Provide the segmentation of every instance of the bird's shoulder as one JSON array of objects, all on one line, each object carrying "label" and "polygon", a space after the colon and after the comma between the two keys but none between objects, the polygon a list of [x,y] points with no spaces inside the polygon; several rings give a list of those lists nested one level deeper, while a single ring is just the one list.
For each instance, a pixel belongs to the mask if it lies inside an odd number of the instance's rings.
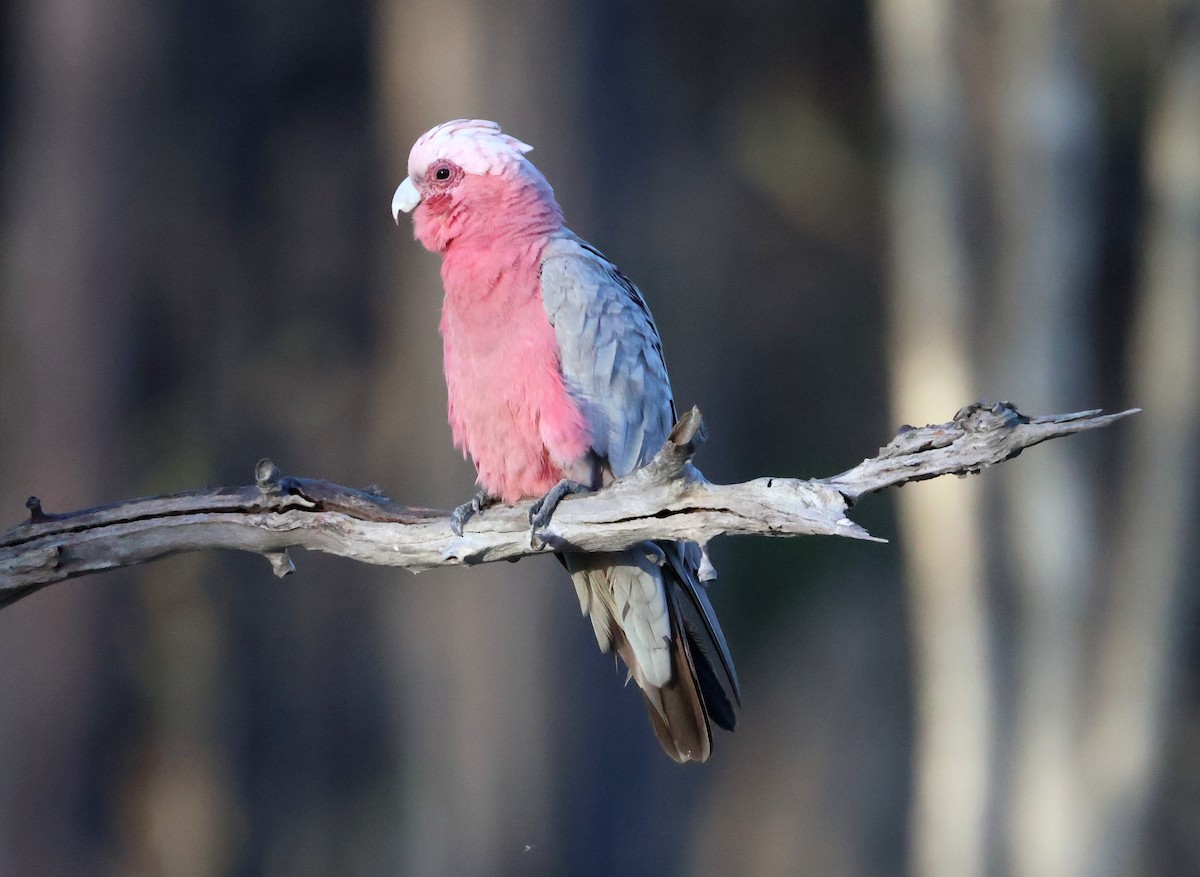
[{"label": "bird's shoulder", "polygon": [[[564,229],[550,239],[544,251],[539,273],[544,304],[552,323],[558,320],[587,315],[622,331],[633,330],[661,352],[661,345],[652,314],[640,290],[621,270],[598,249],[569,230]],[[570,330],[584,330],[584,325],[566,327]]]}]

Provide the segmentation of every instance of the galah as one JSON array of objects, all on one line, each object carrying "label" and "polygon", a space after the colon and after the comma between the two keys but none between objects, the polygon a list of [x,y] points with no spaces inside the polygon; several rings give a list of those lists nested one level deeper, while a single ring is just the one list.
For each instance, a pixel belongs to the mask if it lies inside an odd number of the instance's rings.
[{"label": "galah", "polygon": [[[639,289],[595,248],[567,229],[550,185],[526,156],[532,147],[502,132],[496,122],[458,119],[434,127],[417,140],[408,157],[408,173],[391,200],[393,215],[412,212],[415,238],[442,258],[444,367],[453,440],[475,464],[480,493],[454,511],[451,525],[459,535],[469,518],[494,503],[538,499],[530,518],[535,528],[547,525],[556,504],[567,494],[597,489],[647,463],[667,438],[676,416],[659,334]],[[641,691],[657,738],[675,761],[706,760],[711,753],[711,723],[733,731],[740,689],[725,639],[697,573],[701,552],[693,542],[648,542],[620,552],[560,554],[602,650],[619,654]]]}]

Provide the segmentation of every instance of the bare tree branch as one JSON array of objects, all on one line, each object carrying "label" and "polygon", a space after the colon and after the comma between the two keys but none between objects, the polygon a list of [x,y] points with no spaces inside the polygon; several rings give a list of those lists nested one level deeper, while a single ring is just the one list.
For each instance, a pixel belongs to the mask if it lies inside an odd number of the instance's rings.
[{"label": "bare tree branch", "polygon": [[264,554],[279,577],[295,571],[286,550],[297,546],[380,565],[402,566],[415,572],[439,566],[492,562],[559,550],[610,551],[652,539],[707,541],[718,535],[829,535],[875,539],[845,515],[858,498],[888,487],[949,474],[967,475],[1018,455],[1023,449],[1046,440],[1104,426],[1139,410],[1103,415],[1098,410],[1030,419],[1004,403],[976,403],[959,411],[952,423],[915,428],[905,426],[878,455],[833,478],[809,480],[767,477],[729,486],[709,483],[690,463],[706,434],[698,408],[686,413],[652,463],[596,493],[563,501],[549,527],[533,535],[529,528],[529,505],[493,507],[471,520],[460,538],[451,531],[447,512],[401,506],[372,489],[357,490],[320,480],[283,476],[269,459],[257,464],[255,485],[190,491],[166,496],[137,499],[66,514],[46,514],[37,498],[29,499],[30,519],[0,534],[0,606],[5,606],[46,585],[72,577],[141,563],[171,554],[217,548]]}]

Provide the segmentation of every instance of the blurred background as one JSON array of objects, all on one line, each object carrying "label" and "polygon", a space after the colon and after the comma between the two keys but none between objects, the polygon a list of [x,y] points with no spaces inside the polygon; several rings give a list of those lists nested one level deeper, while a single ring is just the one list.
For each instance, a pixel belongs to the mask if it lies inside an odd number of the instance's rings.
[{"label": "blurred background", "polygon": [[866,500],[856,517],[889,545],[810,539],[717,541],[713,597],[739,667],[745,705],[736,734],[718,734],[710,763],[678,767],[660,752],[639,699],[597,647],[565,575],[551,559],[412,575],[297,551],[299,574],[278,582],[262,558],[208,553],[60,584],[0,613],[0,874],[229,875],[523,874],[1200,875],[1200,620],[1194,540],[1200,407],[1200,8],[1194,0],[783,0],[571,3],[558,0],[14,0],[0,7],[0,525],[17,524],[32,493],[52,512],[212,484],[249,484],[256,459],[267,454],[288,473],[381,487],[403,503],[448,508],[472,494],[473,472],[451,447],[440,361],[438,264],[388,214],[413,139],[453,117],[489,117],[531,144],[572,225],[639,282],[658,319],[680,406],[701,405],[712,434],[698,461],[712,480],[832,475],[873,454],[902,423],[943,422],[976,398],[1009,398],[1030,414],[1140,405],[1146,413],[1103,432],[1050,443],[970,480],[943,479]]}]

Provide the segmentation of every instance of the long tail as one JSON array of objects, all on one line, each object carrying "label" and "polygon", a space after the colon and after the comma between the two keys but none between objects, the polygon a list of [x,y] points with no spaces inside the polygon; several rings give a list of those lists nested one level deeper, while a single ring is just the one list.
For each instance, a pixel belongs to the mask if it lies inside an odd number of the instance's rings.
[{"label": "long tail", "polygon": [[686,543],[647,543],[625,551],[595,554],[563,554],[563,562],[571,573],[584,614],[589,615],[601,650],[618,654],[641,689],[653,728],[666,753],[676,761],[705,761],[711,753],[711,722],[732,732],[736,724],[736,706],[740,706],[740,690],[729,652],[715,615],[696,574],[696,547]]}]

